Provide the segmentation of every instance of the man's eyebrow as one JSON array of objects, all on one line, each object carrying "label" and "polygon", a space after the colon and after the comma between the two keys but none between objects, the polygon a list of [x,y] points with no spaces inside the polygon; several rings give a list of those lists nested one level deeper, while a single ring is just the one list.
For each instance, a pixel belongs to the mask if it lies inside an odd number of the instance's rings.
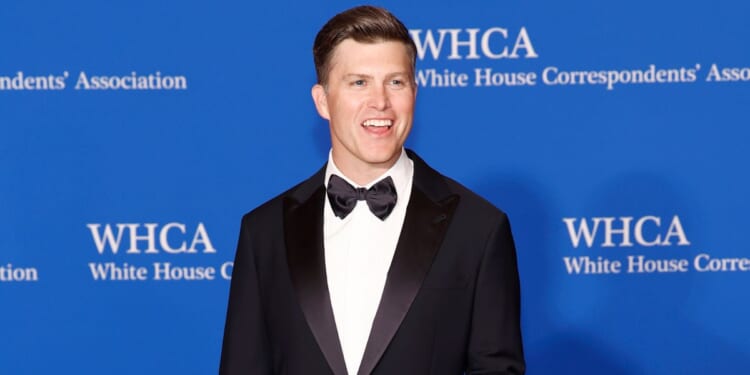
[{"label": "man's eyebrow", "polygon": [[[344,75],[343,78],[347,79],[348,78],[360,78],[373,79],[374,77],[370,75],[366,74],[353,73],[349,73]],[[391,78],[397,76],[402,76],[409,75],[409,73],[407,72],[394,72],[386,75],[386,78]]]},{"label": "man's eyebrow", "polygon": [[407,72],[395,72],[387,75],[386,77],[391,78],[397,76],[402,76],[409,75],[409,73]]},{"label": "man's eyebrow", "polygon": [[351,74],[346,74],[342,77],[346,79],[349,78],[363,78],[372,79],[373,77],[369,75],[365,74],[349,73]]}]

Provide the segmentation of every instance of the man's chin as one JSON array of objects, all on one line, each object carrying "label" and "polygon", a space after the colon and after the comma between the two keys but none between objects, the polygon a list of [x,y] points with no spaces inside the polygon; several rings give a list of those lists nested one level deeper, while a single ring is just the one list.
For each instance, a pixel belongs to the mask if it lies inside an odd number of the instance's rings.
[{"label": "man's chin", "polygon": [[365,156],[363,159],[367,164],[375,166],[390,166],[397,161],[401,153],[401,147],[397,150],[390,150],[387,152],[372,153]]}]

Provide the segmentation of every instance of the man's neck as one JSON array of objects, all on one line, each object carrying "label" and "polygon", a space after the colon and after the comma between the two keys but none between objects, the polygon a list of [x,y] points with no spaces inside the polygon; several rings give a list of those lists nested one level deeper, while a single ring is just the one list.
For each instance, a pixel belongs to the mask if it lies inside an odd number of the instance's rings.
[{"label": "man's neck", "polygon": [[334,163],[341,173],[347,178],[360,186],[366,186],[380,177],[393,167],[401,155],[397,154],[393,159],[383,163],[373,164],[358,162],[354,162],[354,163],[337,160],[336,155],[333,153],[332,158]]}]

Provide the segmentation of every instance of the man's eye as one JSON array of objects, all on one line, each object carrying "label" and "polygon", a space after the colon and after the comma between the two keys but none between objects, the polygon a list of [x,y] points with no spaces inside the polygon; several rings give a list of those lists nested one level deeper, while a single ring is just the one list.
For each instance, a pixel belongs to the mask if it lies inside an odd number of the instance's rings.
[{"label": "man's eye", "polygon": [[408,86],[408,82],[406,80],[400,79],[391,79],[393,80],[389,81],[389,85],[394,88],[401,89],[399,88],[404,88]]},{"label": "man's eye", "polygon": [[360,79],[361,80],[356,80],[352,82],[352,85],[357,86],[364,86],[366,82],[365,81]]}]

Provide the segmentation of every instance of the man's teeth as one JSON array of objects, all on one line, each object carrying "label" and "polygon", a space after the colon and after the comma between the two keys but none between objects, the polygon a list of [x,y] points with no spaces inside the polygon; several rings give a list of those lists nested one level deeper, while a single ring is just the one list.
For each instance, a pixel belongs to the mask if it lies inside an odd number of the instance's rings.
[{"label": "man's teeth", "polygon": [[365,126],[384,127],[388,127],[392,126],[392,120],[367,120],[362,124]]}]

